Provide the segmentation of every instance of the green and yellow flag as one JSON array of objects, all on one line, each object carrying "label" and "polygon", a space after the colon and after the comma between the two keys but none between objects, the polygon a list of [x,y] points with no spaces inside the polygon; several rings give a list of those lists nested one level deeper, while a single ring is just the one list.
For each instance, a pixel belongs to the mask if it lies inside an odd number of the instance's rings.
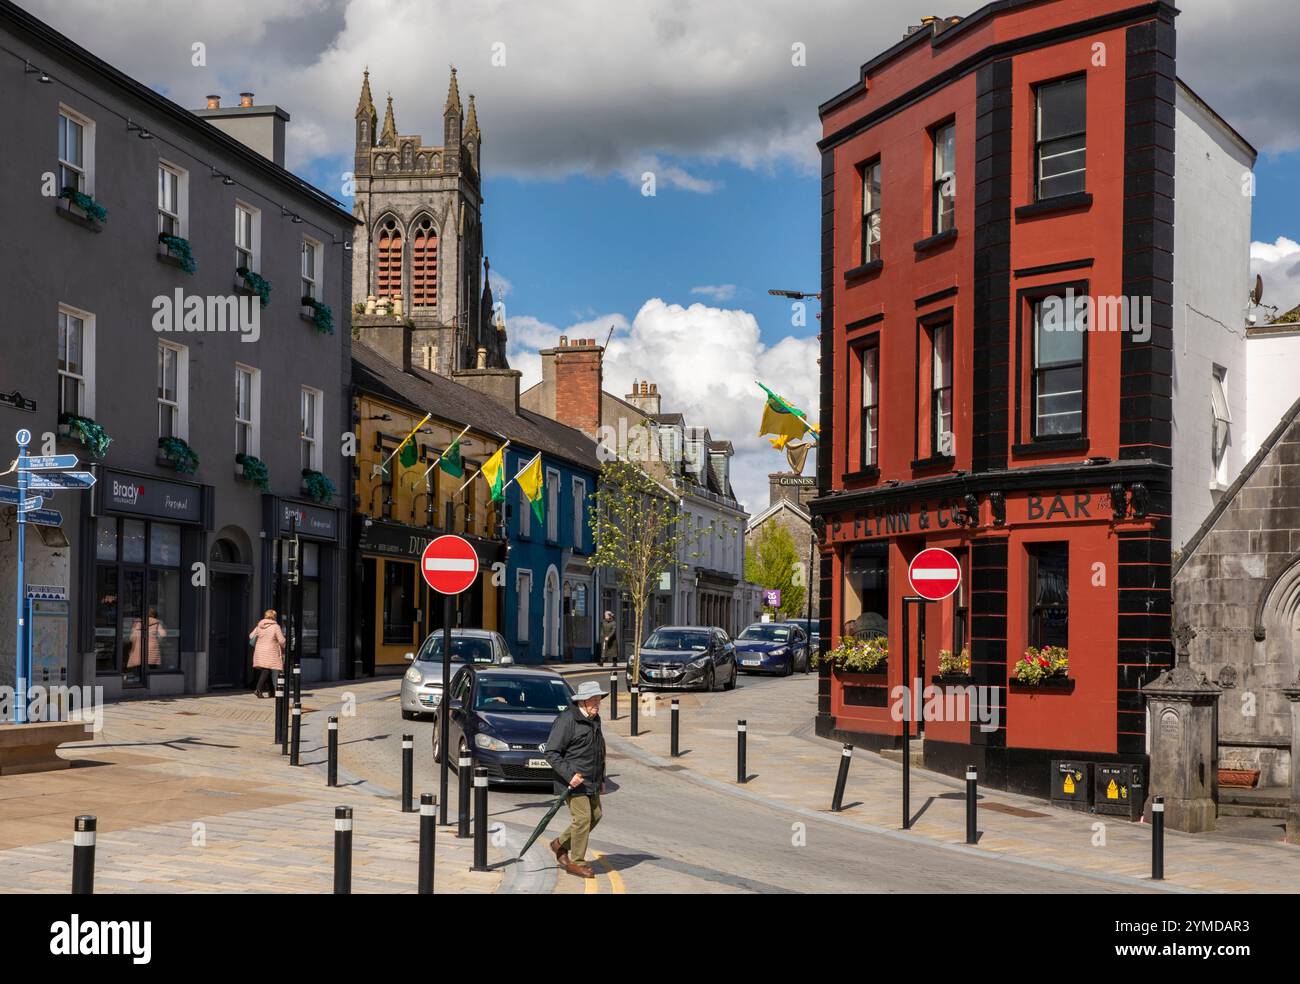
[{"label": "green and yellow flag", "polygon": [[504,458],[505,444],[482,465],[481,473],[489,485],[491,501],[498,502],[504,499],[504,471],[505,465]]},{"label": "green and yellow flag", "polygon": [[451,477],[458,478],[463,476],[464,470],[461,452],[461,441],[459,437],[441,454],[438,463],[441,471]]},{"label": "green and yellow flag", "polygon": [[759,435],[776,435],[771,442],[774,448],[783,449],[786,442],[798,439],[806,433],[812,432],[814,441],[818,438],[816,429],[808,423],[805,412],[794,407],[761,383],[757,383],[767,395],[760,427]]},{"label": "green and yellow flag", "polygon": [[530,503],[535,517],[539,523],[544,522],[544,480],[540,452],[515,476],[515,480]]},{"label": "green and yellow flag", "polygon": [[417,464],[419,457],[419,448],[416,442],[412,441],[408,441],[399,449],[398,460],[402,467],[409,468]]}]

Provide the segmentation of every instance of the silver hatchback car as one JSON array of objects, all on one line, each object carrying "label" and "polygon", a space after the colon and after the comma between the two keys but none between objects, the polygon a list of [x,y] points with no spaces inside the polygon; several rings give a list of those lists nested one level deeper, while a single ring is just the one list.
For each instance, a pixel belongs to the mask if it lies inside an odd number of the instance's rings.
[{"label": "silver hatchback car", "polygon": [[[418,652],[405,654],[412,664],[403,675],[400,696],[402,719],[410,720],[425,715],[435,715],[442,697],[443,663],[443,630],[437,630],[426,637]],[[450,675],[454,677],[460,664],[468,663],[497,664],[510,664],[514,662],[504,638],[493,630],[466,628],[455,628],[451,634],[451,664]]]}]

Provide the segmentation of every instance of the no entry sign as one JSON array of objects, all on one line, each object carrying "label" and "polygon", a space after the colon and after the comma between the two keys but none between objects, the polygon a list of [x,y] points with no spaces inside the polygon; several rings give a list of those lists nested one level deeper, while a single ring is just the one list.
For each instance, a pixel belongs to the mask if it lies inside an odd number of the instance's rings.
[{"label": "no entry sign", "polygon": [[472,545],[462,537],[455,535],[442,535],[432,541],[423,552],[421,560],[421,571],[425,580],[434,591],[444,595],[457,595],[471,587],[477,579],[479,568],[477,555]]},{"label": "no entry sign", "polygon": [[961,570],[958,561],[950,552],[941,548],[928,548],[915,555],[909,566],[909,582],[914,593],[930,601],[938,601],[948,597],[960,586]]}]

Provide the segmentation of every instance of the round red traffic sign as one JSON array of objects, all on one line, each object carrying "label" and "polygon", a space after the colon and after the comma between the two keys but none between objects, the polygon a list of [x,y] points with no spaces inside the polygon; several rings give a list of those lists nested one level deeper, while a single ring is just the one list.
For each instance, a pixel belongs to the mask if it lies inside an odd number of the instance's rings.
[{"label": "round red traffic sign", "polygon": [[436,592],[446,595],[460,594],[473,585],[477,578],[479,570],[478,557],[472,545],[462,537],[455,535],[442,535],[430,542],[423,551],[421,562],[421,572],[428,585]]},{"label": "round red traffic sign", "polygon": [[961,578],[961,568],[956,558],[947,550],[940,548],[927,548],[916,555],[910,563],[908,572],[910,585],[915,594],[932,601],[942,600],[950,596],[959,586]]}]

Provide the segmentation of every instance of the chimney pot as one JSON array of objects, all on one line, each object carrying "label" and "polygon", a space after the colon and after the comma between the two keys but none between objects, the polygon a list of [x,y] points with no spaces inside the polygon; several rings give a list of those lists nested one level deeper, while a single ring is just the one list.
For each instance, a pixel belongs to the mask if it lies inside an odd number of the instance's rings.
[{"label": "chimney pot", "polygon": [[240,104],[241,108],[252,108],[254,105],[254,92],[240,92]]},{"label": "chimney pot", "polygon": [[210,94],[206,96],[207,108],[210,109],[220,109],[220,94]]},{"label": "chimney pot", "polygon": [[565,347],[568,345],[568,341],[567,336],[561,335],[559,340],[559,344],[561,347]]}]

